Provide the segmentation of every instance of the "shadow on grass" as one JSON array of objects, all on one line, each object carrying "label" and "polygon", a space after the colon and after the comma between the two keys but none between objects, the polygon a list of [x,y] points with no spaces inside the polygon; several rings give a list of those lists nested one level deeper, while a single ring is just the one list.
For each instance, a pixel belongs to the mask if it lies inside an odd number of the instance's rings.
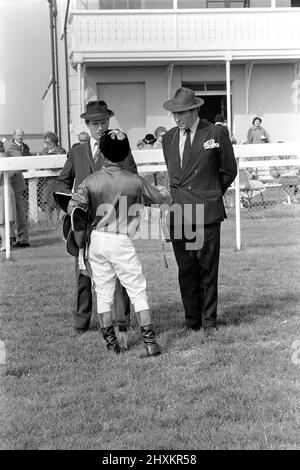
[{"label": "shadow on grass", "polygon": [[38,239],[30,241],[30,244],[32,248],[37,248],[52,245],[59,243],[64,243],[64,242],[61,237],[57,236],[56,237],[50,238]]},{"label": "shadow on grass", "polygon": [[271,317],[274,319],[282,319],[282,311],[285,310],[285,318],[287,314],[286,307],[287,302],[292,308],[291,315],[295,314],[298,304],[298,296],[291,294],[284,295],[274,295],[271,300],[264,297],[262,297],[254,302],[248,304],[242,303],[238,303],[224,309],[218,320],[218,325],[223,326],[236,325],[246,323],[252,323],[256,321],[258,317]]},{"label": "shadow on grass", "polygon": [[[218,326],[224,326],[237,325],[247,323],[252,323],[261,317],[271,317],[274,319],[283,319],[281,311],[285,311],[284,319],[287,317],[287,303],[290,307],[290,317],[297,313],[299,302],[297,294],[288,294],[284,295],[280,295],[273,295],[271,300],[267,297],[263,296],[255,301],[250,303],[235,303],[223,309],[218,316]],[[153,317],[155,326],[157,333],[167,332],[171,330],[182,328],[185,319],[184,314],[183,304],[179,301],[171,303],[155,305],[151,310]]]}]

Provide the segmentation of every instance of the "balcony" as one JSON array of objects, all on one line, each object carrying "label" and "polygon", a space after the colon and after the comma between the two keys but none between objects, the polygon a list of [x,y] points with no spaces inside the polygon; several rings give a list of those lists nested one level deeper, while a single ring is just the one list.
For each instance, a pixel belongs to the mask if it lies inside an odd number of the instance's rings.
[{"label": "balcony", "polygon": [[69,19],[71,27],[70,34],[70,53],[74,64],[78,62],[99,63],[114,63],[166,62],[175,61],[179,63],[210,60],[223,60],[227,52],[236,60],[244,61],[251,60],[285,59],[299,60],[300,50],[300,8],[258,8],[246,8],[244,9],[208,9],[186,10],[133,10],[129,11],[79,10],[71,11]]}]

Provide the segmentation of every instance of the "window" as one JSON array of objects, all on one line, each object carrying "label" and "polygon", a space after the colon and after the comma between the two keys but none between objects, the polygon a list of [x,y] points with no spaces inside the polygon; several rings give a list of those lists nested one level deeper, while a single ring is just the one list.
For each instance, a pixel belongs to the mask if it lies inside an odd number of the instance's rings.
[{"label": "window", "polygon": [[250,0],[178,0],[178,8],[234,8],[245,8],[250,6]]},{"label": "window", "polygon": [[200,92],[206,92],[204,93],[213,92],[221,92],[221,94],[226,94],[226,83],[224,82],[213,82],[199,83],[187,82],[183,82],[181,86],[186,87],[196,92],[196,94]]},{"label": "window", "polygon": [[82,9],[96,9],[107,10],[146,9],[173,9],[173,0],[78,0],[77,4],[78,4],[77,8]]}]

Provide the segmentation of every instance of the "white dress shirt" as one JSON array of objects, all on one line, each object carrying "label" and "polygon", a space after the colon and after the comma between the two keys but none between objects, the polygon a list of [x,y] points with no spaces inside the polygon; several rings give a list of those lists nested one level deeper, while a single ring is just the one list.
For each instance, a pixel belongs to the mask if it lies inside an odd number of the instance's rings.
[{"label": "white dress shirt", "polygon": [[[186,130],[180,130],[179,147],[180,159],[180,163],[182,167],[182,162],[184,147],[187,135],[186,132]],[[190,131],[191,146],[192,145],[196,130],[198,126],[200,120],[198,116],[190,129],[191,133]]]},{"label": "white dress shirt", "polygon": [[90,137],[90,143],[91,151],[94,159],[96,153],[98,149],[98,146],[99,142],[95,139],[92,137]]}]

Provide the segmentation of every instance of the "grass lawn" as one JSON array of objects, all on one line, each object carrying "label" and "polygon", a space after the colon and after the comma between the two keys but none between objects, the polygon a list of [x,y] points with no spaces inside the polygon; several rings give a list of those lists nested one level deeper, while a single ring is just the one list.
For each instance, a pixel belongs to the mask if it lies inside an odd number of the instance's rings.
[{"label": "grass lawn", "polygon": [[168,269],[164,267],[159,241],[136,241],[148,283],[149,298],[163,354],[157,358],[146,358],[134,315],[130,335],[130,348],[127,353],[117,356],[107,352],[99,331],[93,330],[79,337],[73,337],[71,310],[74,286],[74,260],[66,252],[59,230],[32,229],[30,249],[12,251],[13,260],[7,262],[3,253],[0,259],[0,286],[1,337],[5,340],[7,355],[6,371],[2,368],[0,395],[1,424],[0,449],[103,449],[141,450],[262,449],[300,449],[300,366],[293,343],[300,338],[299,287],[300,283],[299,264],[299,217],[254,219],[247,217],[242,220],[243,251],[234,251],[235,222],[230,218],[222,224],[222,245],[219,280],[219,330],[214,337],[206,338],[202,332],[193,332],[184,338],[175,338],[174,333],[183,323],[183,311],[177,281],[177,270],[171,246],[167,245]]}]

